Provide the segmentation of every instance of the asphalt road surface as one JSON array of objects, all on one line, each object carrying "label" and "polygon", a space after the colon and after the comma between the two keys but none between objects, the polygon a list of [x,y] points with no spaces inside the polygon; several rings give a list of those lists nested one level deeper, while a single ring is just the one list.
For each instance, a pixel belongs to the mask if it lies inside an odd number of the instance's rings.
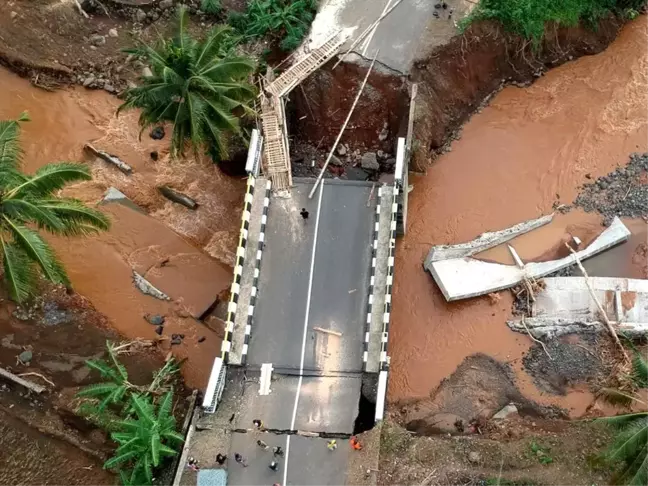
[{"label": "asphalt road surface", "polygon": [[[313,183],[296,182],[290,199],[273,198],[269,208],[265,247],[261,265],[258,297],[248,356],[248,365],[255,366],[270,362],[278,372],[312,373],[321,372],[326,375],[341,372],[358,373],[362,368],[362,349],[373,232],[373,221],[378,189],[372,190],[372,184],[347,181],[325,181],[310,200],[307,196]],[[300,215],[301,207],[310,211],[306,221]],[[332,331],[337,334],[326,333],[320,329]]]},{"label": "asphalt road surface", "polygon": [[[362,378],[362,356],[375,207],[378,190],[372,183],[324,180],[311,200],[307,198],[314,181],[296,179],[291,198],[272,197],[269,209],[256,305],[247,362],[248,369],[255,373],[262,364],[271,362],[274,369],[269,395],[259,395],[259,380],[250,380],[245,384],[237,419],[237,428],[251,429],[253,419],[261,419],[270,433],[252,432],[234,434],[231,445],[228,483],[234,485],[344,484],[349,449],[342,440],[338,451],[329,451],[323,438],[286,435],[284,431],[352,434],[358,410]],[[272,459],[272,451],[264,451],[255,444],[259,437],[270,445],[281,445],[286,453],[279,459],[280,471],[274,472],[267,467]],[[248,459],[248,468],[232,462],[236,451]],[[306,221],[299,215],[303,207],[310,212]]]}]

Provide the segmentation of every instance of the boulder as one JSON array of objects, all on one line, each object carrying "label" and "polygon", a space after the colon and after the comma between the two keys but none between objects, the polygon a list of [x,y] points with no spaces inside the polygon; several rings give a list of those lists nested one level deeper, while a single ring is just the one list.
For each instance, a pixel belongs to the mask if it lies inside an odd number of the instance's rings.
[{"label": "boulder", "polygon": [[473,464],[476,464],[480,462],[481,458],[480,454],[479,453],[475,451],[471,451],[468,456],[468,460]]},{"label": "boulder", "polygon": [[106,83],[103,88],[106,92],[110,93],[114,93],[117,91],[113,85],[109,83]]},{"label": "boulder", "polygon": [[18,357],[18,358],[22,363],[26,364],[30,363],[33,357],[33,355],[32,351],[28,350],[21,352]]},{"label": "boulder", "polygon": [[159,8],[164,10],[173,7],[173,0],[161,0],[158,6],[159,6]]},{"label": "boulder", "polygon": [[165,322],[165,317],[161,315],[157,314],[153,315],[149,314],[145,314],[145,318],[149,323],[153,325],[160,326],[164,324]]},{"label": "boulder", "polygon": [[342,156],[346,155],[348,151],[347,147],[343,144],[340,144],[337,148],[337,153],[341,156]]},{"label": "boulder", "polygon": [[329,163],[331,165],[339,167],[343,165],[343,163],[337,156],[333,155],[331,155]]},{"label": "boulder", "polygon": [[362,169],[376,171],[380,169],[379,162],[378,164],[376,153],[372,152],[367,152],[362,156],[361,161],[361,165]]},{"label": "boulder", "polygon": [[110,30],[109,28],[108,35],[109,37],[116,38],[118,37],[118,33],[117,29],[113,28],[111,28]]},{"label": "boulder", "polygon": [[94,75],[89,75],[83,82],[83,86],[87,88],[91,86],[94,82],[95,84],[96,79]]},{"label": "boulder", "polygon": [[153,74],[151,70],[148,66],[144,66],[142,69],[142,76],[147,78],[153,76]]},{"label": "boulder", "polygon": [[492,418],[496,420],[502,420],[507,418],[512,415],[518,415],[518,410],[517,408],[514,404],[510,403],[504,407],[494,415],[493,416]]},{"label": "boulder", "polygon": [[90,36],[89,41],[92,45],[97,46],[101,46],[106,44],[106,40],[105,36],[97,34]]},{"label": "boulder", "polygon": [[159,140],[163,139],[165,135],[165,131],[163,127],[159,126],[153,129],[150,133],[150,137],[155,140]]},{"label": "boulder", "polygon": [[351,167],[346,170],[346,173],[348,180],[356,180],[365,181],[369,178],[369,174],[361,168],[357,167]]},{"label": "boulder", "polygon": [[138,9],[135,15],[136,21],[140,22],[140,23],[145,21],[147,17],[146,13],[141,9]]}]

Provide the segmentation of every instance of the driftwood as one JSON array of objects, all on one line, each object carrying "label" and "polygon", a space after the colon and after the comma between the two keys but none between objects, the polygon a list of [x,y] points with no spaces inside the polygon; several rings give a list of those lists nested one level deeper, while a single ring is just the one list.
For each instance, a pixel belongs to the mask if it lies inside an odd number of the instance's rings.
[{"label": "driftwood", "polygon": [[166,186],[161,186],[157,188],[163,196],[172,201],[182,205],[192,210],[198,209],[198,203],[193,199]]},{"label": "driftwood", "polygon": [[135,271],[133,271],[133,280],[136,287],[143,293],[151,296],[156,298],[160,300],[170,300],[169,296],[160,290],[155,287],[147,280],[141,275]]},{"label": "driftwood", "polygon": [[47,389],[40,385],[38,385],[22,378],[8,371],[3,368],[0,368],[0,376],[24,387],[38,394],[43,392]]},{"label": "driftwood", "polygon": [[97,149],[90,144],[85,144],[84,148],[90,152],[97,157],[101,159],[110,164],[114,165],[122,172],[129,175],[134,171],[131,166],[124,162],[116,156],[109,154],[106,152]]},{"label": "driftwood", "polygon": [[567,243],[564,244],[567,248],[574,256],[576,263],[584,277],[586,285],[589,291],[591,296],[597,307],[601,318],[604,322],[609,332],[625,359],[626,363],[630,363],[630,359],[625,349],[621,343],[617,334],[599,300],[597,297],[591,284],[589,276],[586,271],[576,253]]}]

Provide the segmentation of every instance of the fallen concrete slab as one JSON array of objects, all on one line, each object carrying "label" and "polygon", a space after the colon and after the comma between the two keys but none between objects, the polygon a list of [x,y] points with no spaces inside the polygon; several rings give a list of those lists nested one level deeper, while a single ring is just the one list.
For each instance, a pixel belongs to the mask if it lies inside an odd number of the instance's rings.
[{"label": "fallen concrete slab", "polygon": [[426,267],[433,262],[458,258],[468,257],[499,245],[539,227],[546,225],[552,221],[554,213],[532,220],[526,221],[500,231],[490,232],[485,232],[470,242],[452,245],[439,245],[432,247],[425,261]]},{"label": "fallen concrete slab", "polygon": [[[595,321],[600,318],[598,309],[587,287],[585,277],[555,277],[543,279],[544,289],[537,294],[531,310],[532,317],[553,318],[575,318]],[[648,322],[648,280],[640,279],[597,277],[593,277],[589,279],[594,293],[604,309],[609,320],[623,322]]]},{"label": "fallen concrete slab", "polygon": [[515,266],[486,262],[467,257],[436,261],[425,262],[424,266],[432,275],[447,301],[452,301],[486,294],[515,286],[526,278],[535,279],[558,271],[575,263],[577,258],[582,261],[625,241],[629,238],[630,232],[619,218],[615,218],[610,226],[603,231],[588,247],[575,253],[560,259],[544,262],[536,262],[525,264],[522,269]]},{"label": "fallen concrete slab", "polygon": [[[569,334],[582,333],[608,333],[607,327],[602,321],[573,318],[542,317],[530,317],[523,320],[511,320],[506,322],[509,328],[515,331],[523,333],[530,333],[534,338],[546,340]],[[613,325],[617,333],[633,339],[648,336],[648,322],[639,323],[629,322],[618,323]]]}]

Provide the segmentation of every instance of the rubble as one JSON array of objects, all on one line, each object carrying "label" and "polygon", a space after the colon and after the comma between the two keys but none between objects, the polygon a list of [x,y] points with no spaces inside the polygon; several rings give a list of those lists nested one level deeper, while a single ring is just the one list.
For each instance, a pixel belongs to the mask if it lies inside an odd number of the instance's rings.
[{"label": "rubble", "polygon": [[[625,241],[630,237],[630,230],[616,217],[609,226],[586,248],[560,259],[543,262],[533,262],[524,264],[521,269],[517,266],[486,262],[467,257],[438,260],[431,260],[429,255],[424,264],[425,269],[431,273],[447,301],[451,301],[483,295],[500,290],[512,287],[526,280],[533,280],[553,273],[573,264],[578,260],[582,261]],[[495,246],[503,241],[495,240],[491,239],[487,247]],[[502,236],[508,240],[509,236]],[[475,250],[470,248],[470,253]]]}]

